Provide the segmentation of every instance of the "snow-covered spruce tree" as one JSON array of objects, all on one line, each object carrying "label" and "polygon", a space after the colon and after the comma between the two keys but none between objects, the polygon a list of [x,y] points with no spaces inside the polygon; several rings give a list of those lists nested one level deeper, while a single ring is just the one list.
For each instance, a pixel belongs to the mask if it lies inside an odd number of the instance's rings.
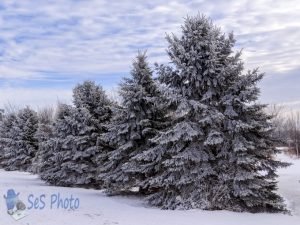
[{"label": "snow-covered spruce tree", "polygon": [[61,144],[60,149],[56,149],[54,152],[54,157],[59,159],[59,163],[58,168],[48,181],[56,185],[67,186],[94,187],[99,187],[99,181],[96,177],[98,168],[97,159],[100,154],[105,150],[106,145],[98,140],[100,135],[106,132],[105,124],[109,122],[111,115],[111,111],[110,107],[111,103],[107,98],[105,93],[100,86],[95,85],[95,83],[90,81],[86,81],[82,84],[80,84],[75,87],[73,93],[75,107],[70,107],[68,112],[59,122],[59,129],[62,128],[66,131],[65,137],[59,141]]},{"label": "snow-covered spruce tree", "polygon": [[40,172],[41,167],[43,163],[43,159],[45,154],[49,154],[49,150],[52,148],[48,148],[47,143],[49,140],[53,135],[53,126],[54,120],[53,116],[54,112],[53,108],[49,107],[47,107],[38,111],[38,128],[35,136],[38,141],[38,150],[35,157],[32,162],[32,172],[35,173],[39,174]]},{"label": "snow-covered spruce tree", "polygon": [[243,73],[243,64],[240,58],[240,52],[234,54],[232,50],[235,42],[232,34],[226,35],[221,33],[220,29],[214,26],[210,19],[203,16],[187,17],[182,28],[181,38],[174,35],[166,37],[169,43],[168,53],[172,62],[170,66],[158,66],[159,78],[162,83],[168,86],[173,94],[168,96],[173,115],[172,125],[151,140],[157,145],[139,156],[154,161],[158,170],[155,175],[148,178],[146,182],[155,192],[147,197],[150,204],[166,209],[183,208],[199,208],[211,210],[225,209],[235,211],[246,211],[255,212],[268,211],[273,212],[285,210],[282,198],[276,194],[275,170],[279,167],[287,165],[274,159],[276,141],[271,137],[272,127],[270,123],[270,116],[266,115],[263,110],[265,106],[254,102],[258,99],[259,91],[256,84],[263,76],[256,70]]},{"label": "snow-covered spruce tree", "polygon": [[50,174],[50,179],[46,180],[51,184],[62,186],[84,186],[93,185],[91,184],[93,177],[91,174],[95,168],[90,166],[93,162],[91,157],[84,165],[81,159],[82,156],[90,156],[89,151],[81,152],[80,144],[93,144],[91,143],[86,143],[88,137],[80,137],[80,134],[84,134],[89,131],[88,122],[90,116],[86,109],[79,109],[69,106],[65,115],[58,121],[57,125],[57,129],[50,143],[44,143],[49,146],[53,145],[55,148],[52,155],[50,159],[53,163],[49,171],[56,171]]},{"label": "snow-covered spruce tree", "polygon": [[10,155],[13,151],[12,144],[13,141],[11,137],[12,137],[11,132],[12,132],[12,128],[15,122],[16,118],[16,117],[15,113],[11,112],[12,113],[3,113],[2,116],[0,123],[0,166],[1,168],[5,168],[7,166],[7,162],[10,157]]},{"label": "snow-covered spruce tree", "polygon": [[0,109],[0,123],[3,119],[4,115],[4,110],[2,109]]},{"label": "snow-covered spruce tree", "polygon": [[38,171],[41,178],[47,182],[55,185],[60,178],[56,175],[61,168],[62,160],[61,153],[62,155],[64,150],[63,145],[66,140],[68,136],[72,134],[72,129],[65,120],[72,114],[72,107],[68,105],[59,103],[57,107],[51,134],[49,136],[48,140],[42,141],[40,144],[41,153],[40,157],[41,157],[40,163]]},{"label": "snow-covered spruce tree", "polygon": [[108,160],[101,171],[100,178],[104,180],[107,186],[108,191],[112,193],[123,191],[128,191],[134,187],[139,187],[140,192],[147,192],[142,182],[146,177],[151,175],[155,166],[154,164],[145,161],[141,158],[135,158],[135,156],[151,147],[150,139],[154,137],[163,126],[165,122],[165,114],[161,107],[158,103],[161,97],[159,90],[152,77],[152,72],[148,64],[145,53],[139,53],[133,63],[133,67],[131,73],[131,78],[125,78],[120,86],[120,95],[122,99],[122,105],[109,127],[109,132],[103,136],[104,140],[109,141],[110,145],[115,147],[115,149],[107,153]]},{"label": "snow-covered spruce tree", "polygon": [[112,103],[111,103],[102,87],[100,85],[96,85],[95,82],[91,81],[84,81],[83,83],[76,86],[73,91],[73,101],[74,105],[78,108],[86,108],[91,115],[93,120],[96,120],[94,125],[98,125],[99,132],[100,130],[101,132],[104,128],[103,124],[108,122],[111,118],[112,115],[111,108]]},{"label": "snow-covered spruce tree", "polygon": [[7,140],[7,145],[5,150],[5,164],[4,168],[7,170],[12,170],[31,171],[32,160],[35,156],[38,146],[38,142],[35,136],[37,129],[38,125],[38,121],[37,114],[34,110],[30,109],[28,106],[18,111],[14,119],[14,115],[8,116],[14,121],[9,125],[10,127],[8,134]]}]

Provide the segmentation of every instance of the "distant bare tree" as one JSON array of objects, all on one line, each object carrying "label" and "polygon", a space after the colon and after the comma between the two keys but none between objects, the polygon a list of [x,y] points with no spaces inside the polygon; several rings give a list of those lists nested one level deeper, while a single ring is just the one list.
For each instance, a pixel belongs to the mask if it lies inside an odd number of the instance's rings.
[{"label": "distant bare tree", "polygon": [[7,115],[8,114],[16,113],[20,108],[8,101],[4,106],[4,111]]},{"label": "distant bare tree", "polygon": [[300,134],[300,128],[299,130],[300,122],[300,112],[291,112],[291,113],[287,121],[287,129],[290,141],[290,142],[293,146],[296,152],[297,157],[299,157],[299,152]]},{"label": "distant bare tree", "polygon": [[121,102],[121,98],[119,94],[119,89],[118,87],[115,87],[111,88],[108,90],[106,92],[110,100],[115,103],[119,103]]},{"label": "distant bare tree", "polygon": [[279,138],[284,142],[287,140],[287,137],[285,129],[286,119],[286,118],[283,112],[284,112],[285,108],[281,105],[271,104],[267,107],[267,113],[271,115],[272,117],[272,123],[275,129],[274,130],[274,135]]},{"label": "distant bare tree", "polygon": [[46,124],[51,122],[53,120],[54,112],[54,108],[50,106],[46,107],[45,107],[38,110],[38,114],[39,122],[42,123]]},{"label": "distant bare tree", "polygon": [[281,139],[285,141],[286,145],[289,147],[289,151],[293,154],[296,154],[299,158],[300,148],[299,150],[300,138],[300,112],[298,111],[294,111],[290,110],[290,111],[285,110],[284,109],[285,113],[276,113],[279,111],[275,109],[274,114],[275,115],[273,123],[275,125],[276,129],[276,135],[278,135]]}]

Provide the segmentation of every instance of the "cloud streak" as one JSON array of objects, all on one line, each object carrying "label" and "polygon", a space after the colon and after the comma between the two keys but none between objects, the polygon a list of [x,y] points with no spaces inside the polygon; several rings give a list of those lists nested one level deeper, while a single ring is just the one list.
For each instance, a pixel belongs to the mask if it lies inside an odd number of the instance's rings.
[{"label": "cloud streak", "polygon": [[[138,50],[148,49],[151,62],[168,62],[165,52],[166,44],[165,33],[178,32],[183,19],[187,14],[194,15],[200,12],[208,15],[227,32],[234,30],[237,40],[237,49],[243,48],[247,68],[259,67],[270,75],[283,76],[293,71],[299,71],[300,49],[300,5],[298,0],[283,1],[275,0],[224,0],[172,1],[153,0],[147,2],[139,1],[75,0],[48,0],[44,1],[32,0],[5,0],[0,2],[0,82],[0,88],[6,86],[0,93],[0,104],[10,96],[7,92],[9,88],[18,88],[19,91],[32,90],[32,95],[36,94],[34,90],[42,91],[40,85],[42,81],[48,89],[62,90],[63,86],[68,89],[77,82],[86,79],[94,79],[108,88],[117,84],[122,75],[127,76],[132,59]],[[38,97],[33,97],[32,104],[39,102]],[[17,100],[15,104],[22,104],[22,100]]]}]

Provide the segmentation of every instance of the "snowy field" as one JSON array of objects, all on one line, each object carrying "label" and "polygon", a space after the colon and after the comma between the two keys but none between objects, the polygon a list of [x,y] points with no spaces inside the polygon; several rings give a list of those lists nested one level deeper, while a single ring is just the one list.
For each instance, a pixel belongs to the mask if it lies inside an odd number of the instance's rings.
[{"label": "snowy field", "polygon": [[[112,224],[127,225],[231,225],[248,225],[253,224],[273,225],[277,224],[294,225],[300,224],[300,160],[295,160],[283,155],[279,155],[280,159],[294,163],[291,167],[279,171],[279,193],[284,196],[293,215],[273,214],[262,214],[236,213],[225,211],[216,211],[212,212],[197,210],[179,211],[166,211],[154,208],[150,208],[145,206],[142,201],[134,198],[114,197],[107,197],[100,191],[75,188],[65,188],[48,186],[39,180],[37,176],[26,173],[18,172],[7,172],[0,169],[0,195],[6,195],[7,190],[13,188],[15,191],[20,193],[20,198],[29,208],[34,201],[34,198],[40,198],[41,195],[46,194],[41,199],[42,201],[37,200],[36,207],[40,207],[44,209],[33,209],[27,210],[28,216],[18,221],[14,221],[6,212],[6,206],[4,198],[0,202],[0,225],[18,224],[27,225],[108,225]],[[58,192],[61,199],[73,197],[79,199],[79,209],[66,209],[58,208],[54,198],[58,198]],[[30,201],[27,199],[31,194]],[[51,207],[51,197],[53,202]]]}]

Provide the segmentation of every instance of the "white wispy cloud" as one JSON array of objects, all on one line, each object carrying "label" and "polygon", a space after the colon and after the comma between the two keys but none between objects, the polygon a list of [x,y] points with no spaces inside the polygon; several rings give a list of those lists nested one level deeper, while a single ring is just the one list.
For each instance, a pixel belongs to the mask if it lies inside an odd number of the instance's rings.
[{"label": "white wispy cloud", "polygon": [[[281,1],[277,0],[197,0],[173,0],[132,1],[84,0],[47,0],[43,1],[33,0],[5,0],[0,2],[0,80],[5,88],[0,91],[0,104],[12,97],[8,92],[12,89],[18,89],[18,93],[25,92],[29,94],[15,102],[19,104],[23,102],[38,104],[42,92],[46,93],[52,88],[64,95],[63,83],[57,86],[57,80],[77,81],[89,77],[96,78],[101,83],[104,74],[127,74],[130,69],[132,59],[139,49],[148,49],[149,58],[151,62],[168,62],[165,52],[166,45],[165,34],[172,32],[176,33],[180,31],[180,25],[187,14],[192,15],[203,13],[211,17],[225,32],[234,31],[237,39],[237,49],[243,48],[246,67],[251,68],[258,66],[269,75],[284,75],[299,69],[300,51],[300,2],[296,0]],[[38,86],[42,80],[47,84],[47,88]],[[26,87],[19,84],[20,80],[27,81]],[[116,78],[110,84],[116,86]],[[105,78],[107,83],[111,78]]]},{"label": "white wispy cloud", "polygon": [[23,107],[29,105],[35,109],[42,107],[55,106],[57,102],[67,103],[69,104],[71,103],[72,91],[71,89],[67,89],[41,88],[28,89],[30,88],[21,88],[15,89],[17,88],[4,87],[1,91],[0,100],[2,108],[6,105],[12,105],[16,107]]}]

